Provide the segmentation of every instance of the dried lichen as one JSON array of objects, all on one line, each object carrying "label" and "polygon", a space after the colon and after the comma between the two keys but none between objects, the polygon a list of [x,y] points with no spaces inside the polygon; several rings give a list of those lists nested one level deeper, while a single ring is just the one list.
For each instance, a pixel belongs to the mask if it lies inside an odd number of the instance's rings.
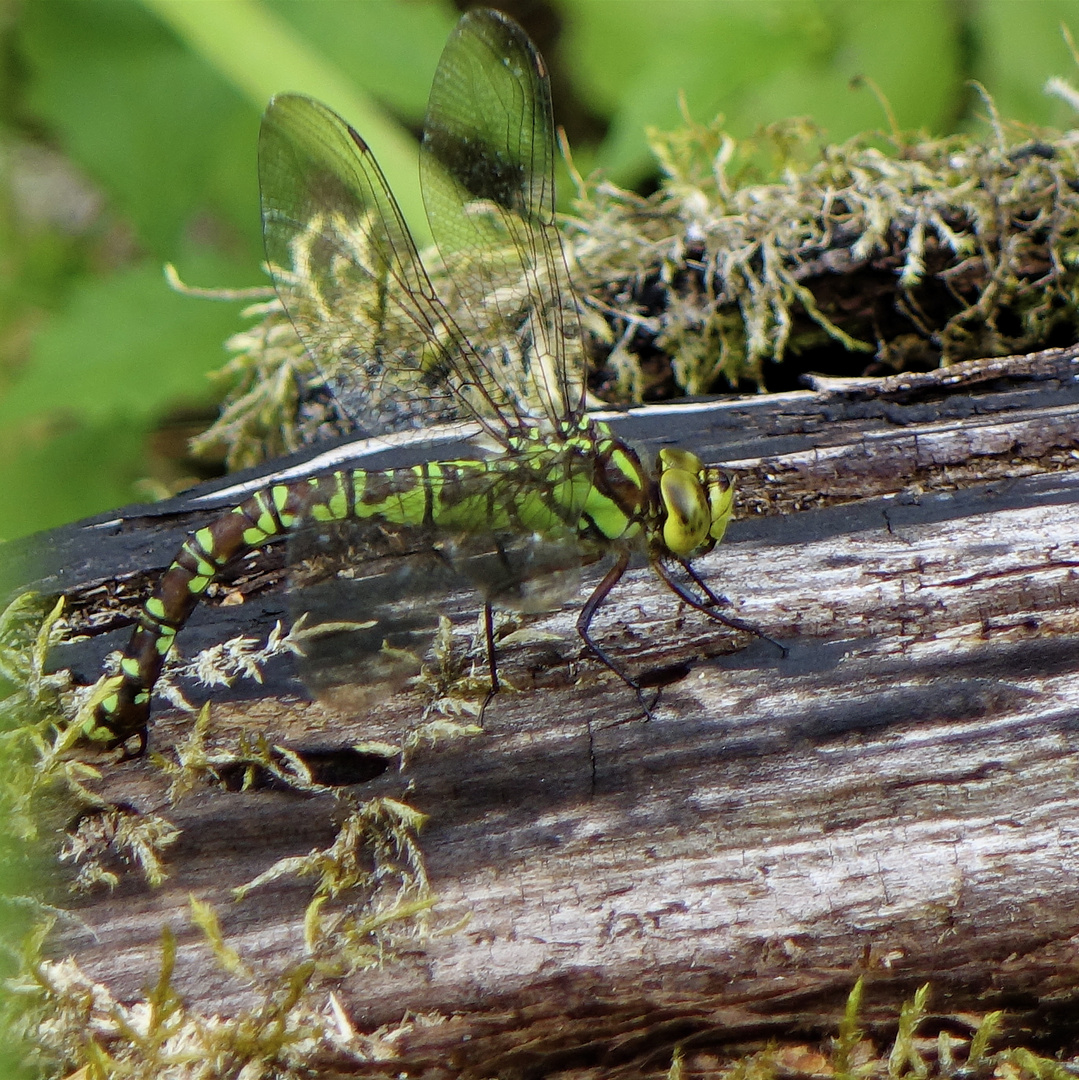
[{"label": "dried lichen", "polygon": [[[819,134],[799,120],[773,125],[754,139],[737,141],[716,122],[650,136],[666,180],[648,199],[603,183],[581,183],[575,216],[564,223],[565,244],[582,303],[581,316],[594,364],[589,384],[602,397],[623,402],[768,385],[776,362],[796,358],[801,369],[841,371],[926,369],[968,358],[1004,355],[1076,340],[1079,318],[1079,133],[1038,134],[1002,123],[986,98],[991,120],[984,133],[939,139],[867,136],[819,149]],[[248,309],[262,321],[229,341],[232,358],[220,376],[230,387],[221,419],[196,443],[200,450],[224,451],[233,469],[349,428],[328,400],[325,380],[305,353],[276,300]],[[429,257],[436,287],[461,325],[472,325],[452,273]],[[761,182],[759,165],[768,156],[777,181]]]}]

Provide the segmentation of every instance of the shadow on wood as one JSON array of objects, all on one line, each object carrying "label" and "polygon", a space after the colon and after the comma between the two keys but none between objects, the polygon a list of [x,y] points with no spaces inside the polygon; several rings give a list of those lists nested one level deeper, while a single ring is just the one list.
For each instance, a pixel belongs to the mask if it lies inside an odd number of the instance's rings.
[{"label": "shadow on wood", "polygon": [[[502,647],[499,669],[517,689],[491,701],[479,732],[397,753],[430,700],[415,690],[336,709],[308,700],[286,670],[256,694],[214,693],[209,745],[219,751],[253,735],[344,770],[321,795],[209,782],[171,806],[168,777],[149,758],[105,768],[98,790],[107,800],[166,817],[183,831],[168,853],[169,880],[153,891],[131,872],[114,893],[90,896],[54,944],[122,1001],[156,981],[161,925],[171,924],[181,942],[172,983],[191,1011],[231,1014],[260,1002],[260,987],[225,974],[187,913],[189,893],[216,905],[226,941],[265,979],[301,959],[311,879],[283,876],[234,901],[231,891],[283,858],[330,846],[351,799],[393,798],[428,815],[418,840],[435,904],[425,934],[399,935],[383,964],[311,986],[320,1003],[331,992],[355,1029],[400,1025],[384,1061],[336,1063],[347,1072],[537,1076],[559,1071],[666,1075],[675,1044],[724,1055],[775,1040],[816,1040],[832,1033],[852,984],[867,977],[866,1027],[891,1023],[897,1003],[929,980],[940,1017],[1007,1008],[1009,1036],[1039,1034],[1046,1052],[1073,1049],[1079,909],[1074,901],[1079,859],[1079,351],[1056,351],[883,380],[818,381],[815,391],[636,411],[615,421],[619,433],[650,447],[679,442],[738,475],[741,521],[697,568],[731,607],[787,649],[716,627],[685,607],[644,570],[631,574],[596,621],[596,635],[631,670],[664,685],[647,723],[625,685],[580,654],[572,623],[580,604],[530,622],[538,637]],[[115,629],[187,531],[207,518],[201,489],[170,504],[34,539],[22,549],[22,581],[67,592],[75,630],[95,636],[57,656],[87,681],[124,635]],[[207,605],[179,640],[186,653],[243,628],[265,633],[280,615],[280,551],[247,560],[230,587],[244,605]],[[167,759],[190,732],[191,717],[159,708],[151,745]],[[372,747],[362,776],[349,747]]]}]

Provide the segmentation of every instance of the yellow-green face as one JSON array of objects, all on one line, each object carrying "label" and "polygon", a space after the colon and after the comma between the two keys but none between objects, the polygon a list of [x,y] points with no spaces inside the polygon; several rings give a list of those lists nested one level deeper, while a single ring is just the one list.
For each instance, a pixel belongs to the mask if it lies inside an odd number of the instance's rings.
[{"label": "yellow-green face", "polygon": [[662,542],[672,554],[685,557],[699,551],[708,550],[723,537],[732,512],[734,488],[728,475],[716,467],[706,466],[692,453],[678,449],[667,448],[660,451],[657,461],[660,494],[665,516],[662,527]]}]

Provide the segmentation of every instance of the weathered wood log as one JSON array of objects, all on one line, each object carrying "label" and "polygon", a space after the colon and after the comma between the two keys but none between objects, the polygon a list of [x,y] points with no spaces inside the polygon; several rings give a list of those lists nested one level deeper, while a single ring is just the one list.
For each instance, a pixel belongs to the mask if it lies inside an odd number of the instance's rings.
[{"label": "weathered wood log", "polygon": [[[288,791],[252,767],[250,791],[203,774],[195,791],[172,803],[168,776],[149,758],[104,767],[98,791],[109,803],[171,820],[183,834],[167,852],[169,880],[152,890],[132,870],[114,892],[92,894],[53,945],[125,1001],[156,980],[161,926],[172,925],[181,943],[172,984],[193,1012],[229,1015],[256,1005],[274,976],[302,958],[311,879],[281,876],[234,900],[231,892],[281,859],[331,845],[350,800],[394,799],[428,815],[416,841],[435,902],[425,924],[403,922],[380,965],[308,986],[314,1004],[334,999],[356,1031],[396,1026],[390,1041],[328,1056],[324,1071],[491,1076],[666,1074],[676,1044],[696,1054],[696,1069],[765,1040],[818,1040],[831,1032],[854,980],[867,977],[866,1025],[885,1024],[919,983],[932,982],[934,1008],[959,1030],[963,1014],[1008,1009],[1007,1037],[1039,1032],[1044,1050],[1068,1047],[1077,992],[1079,789],[1079,349],[961,365],[934,374],[816,384],[814,391],[632,412],[618,422],[625,435],[645,444],[678,442],[730,467],[740,486],[740,521],[697,570],[775,644],[718,627],[680,603],[644,569],[634,572],[596,622],[597,634],[628,668],[662,689],[648,721],[625,685],[581,654],[572,627],[580,602],[531,622],[545,636],[501,647],[500,670],[517,689],[492,699],[479,732],[397,752],[431,699],[416,688],[357,705],[305,701],[293,682],[272,682],[258,699],[214,691],[209,748],[234,751],[242,734],[292,749],[328,782],[320,793]],[[23,582],[67,592],[76,630],[108,630],[171,555],[180,533],[207,518],[196,493],[183,501],[56,534]],[[280,617],[280,554],[249,561],[227,591],[234,603],[205,605],[182,648]],[[226,975],[188,915],[189,894],[216,905],[226,941],[259,973],[255,983]],[[152,732],[153,749],[169,759],[191,734],[191,716],[160,708]],[[87,680],[119,630],[57,657]]]}]

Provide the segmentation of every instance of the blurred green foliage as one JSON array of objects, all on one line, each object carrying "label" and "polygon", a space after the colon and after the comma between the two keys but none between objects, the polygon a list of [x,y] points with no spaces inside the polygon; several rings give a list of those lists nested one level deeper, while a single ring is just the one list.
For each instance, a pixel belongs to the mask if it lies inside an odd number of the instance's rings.
[{"label": "blurred green foliage", "polygon": [[[178,409],[212,409],[212,385],[203,375],[223,362],[222,339],[241,326],[239,302],[216,303],[180,296],[167,287],[160,267],[169,260],[192,285],[262,285],[255,151],[260,109],[273,89],[311,92],[341,111],[367,136],[410,219],[418,218],[414,161],[407,135],[420,124],[433,67],[458,13],[450,3],[422,0],[0,0],[0,456],[0,538],[31,532],[145,496],[138,479],[157,475],[159,491],[178,485],[185,476],[153,459],[153,432]],[[549,4],[506,4],[536,39],[555,71],[556,112],[571,134],[578,169],[600,169],[619,184],[647,184],[654,173],[643,129],[679,124],[679,93],[698,120],[722,113],[736,136],[790,115],[810,115],[832,141],[890,123],[874,93],[849,85],[856,74],[869,77],[887,99],[899,126],[938,134],[979,125],[984,109],[968,80],[981,80],[1009,120],[1062,127],[1074,124],[1074,110],[1041,89],[1051,75],[1074,78],[1074,62],[1060,29],[1063,22],[1079,35],[1076,0],[550,0]]]}]

